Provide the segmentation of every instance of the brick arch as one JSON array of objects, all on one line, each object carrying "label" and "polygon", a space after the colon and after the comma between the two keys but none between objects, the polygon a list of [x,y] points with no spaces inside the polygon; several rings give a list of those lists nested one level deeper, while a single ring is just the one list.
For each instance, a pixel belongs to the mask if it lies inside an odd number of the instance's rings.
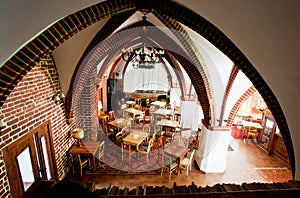
[{"label": "brick arch", "polygon": [[[182,26],[182,25],[175,20],[170,16],[164,14],[164,12],[159,12],[155,10],[152,12],[163,22],[165,26],[169,28],[173,33],[180,41],[184,47],[191,59],[194,65],[198,70],[202,79],[200,82],[201,87],[205,87],[205,92],[200,93],[196,90],[197,94],[203,95],[200,99],[199,97],[200,105],[201,105],[203,109],[207,109],[209,111],[204,111],[204,120],[208,120],[207,125],[215,125],[215,109],[214,100],[212,94],[212,87],[210,81],[207,71],[205,63],[200,53],[192,40],[189,35]],[[206,97],[203,101],[202,97]],[[183,64],[183,68],[185,68],[184,66]],[[192,78],[191,75],[190,78]]]},{"label": "brick arch", "polygon": [[[127,19],[135,12],[133,11],[127,11],[129,12],[120,13],[122,14],[112,16],[110,19],[104,26],[95,36],[88,46],[85,50],[78,63],[76,67],[70,83],[70,88],[68,91],[66,99],[66,114],[67,118],[69,118],[73,116],[72,110],[72,106],[74,106],[78,105],[79,99],[80,94],[77,94],[73,93],[73,88],[77,87],[76,88],[77,90],[81,90],[82,90],[80,86],[79,89],[78,89],[78,85],[83,84],[85,82],[79,83],[78,80],[82,79],[86,79],[90,74],[87,72],[83,72],[84,67],[80,66],[86,64],[84,62],[86,58],[89,54],[97,45],[97,44],[101,42],[106,38],[117,28]],[[81,76],[80,79],[77,76],[78,72]],[[97,62],[94,63],[97,65]],[[105,48],[104,51],[106,51]]]},{"label": "brick arch", "polygon": [[[232,87],[234,83],[234,81],[239,71],[238,67],[235,65],[234,65],[231,71],[226,87],[224,96],[222,102],[221,110],[220,115],[220,119],[219,126],[222,126],[222,124],[224,117],[225,110],[228,97],[230,93]],[[230,126],[231,124],[231,123],[229,124],[227,120],[227,126]]]},{"label": "brick arch", "polygon": [[[209,103],[211,103],[207,96],[207,90],[205,80],[199,77],[201,73],[189,57],[179,46],[157,28],[152,28],[147,30],[147,31],[150,36],[147,36],[154,40],[165,49],[170,49],[170,53],[177,59],[190,77],[193,84],[197,85],[195,89],[198,96],[200,96],[199,99],[201,105],[204,112],[204,120],[207,125],[211,125],[211,119],[212,113],[210,113],[210,107]],[[79,73],[74,73],[73,76],[79,76],[77,82],[72,86],[76,86],[76,93],[74,98],[78,100],[82,89],[85,84],[85,81],[92,71],[95,66],[108,54],[116,54],[116,45],[118,49],[122,46],[126,44],[133,39],[138,37],[139,35],[138,31],[132,29],[137,27],[142,28],[145,24],[145,22],[141,21],[143,22],[138,22],[126,28],[126,31],[121,30],[117,35],[115,34],[106,39],[102,41],[94,52],[91,52],[91,57],[88,57],[85,64],[77,65]],[[71,105],[78,106],[78,102],[75,100]],[[151,26],[152,24],[146,21],[146,26],[147,25]]]},{"label": "brick arch", "polygon": [[[293,176],[295,175],[295,159],[291,136],[287,124],[286,120],[280,105],[276,97],[267,84],[250,62],[240,50],[235,45],[229,38],[216,27],[205,19],[188,9],[172,1],[167,1],[155,0],[144,2],[141,0],[113,0],[102,2],[77,12],[62,19],[46,30],[22,48],[3,65],[0,67],[0,106],[2,106],[7,97],[14,87],[33,67],[39,63],[40,59],[51,52],[66,40],[90,25],[106,17],[119,14],[125,11],[135,10],[136,6],[145,9],[155,9],[157,12],[162,13],[187,26],[205,38],[229,58],[238,66],[254,85],[261,95],[271,111],[280,129],[289,155]],[[199,72],[191,75],[194,80],[193,84],[198,83],[197,79],[199,76]],[[206,103],[203,111],[209,114],[209,101],[203,101]],[[196,93],[201,93],[201,86],[195,86]]]},{"label": "brick arch", "polygon": [[231,126],[238,111],[241,106],[253,93],[257,91],[255,87],[253,85],[247,89],[237,101],[234,105],[230,112],[228,117],[227,126]]},{"label": "brick arch", "polygon": [[[96,65],[100,62],[101,58],[104,58],[108,52],[113,56],[116,52],[113,46],[119,46],[118,48],[122,48],[120,46],[123,46],[133,39],[139,36],[139,33],[133,28],[140,28],[145,25],[155,27],[149,22],[140,21],[126,28],[126,33],[124,30],[120,30],[118,35],[113,35],[107,39],[103,38],[105,34],[100,33],[98,34],[100,38],[94,38],[90,45],[91,46],[96,46],[100,40],[102,40],[101,45],[97,46],[96,55],[91,52],[92,56],[89,60],[93,60],[93,63],[84,64],[78,64],[76,70],[80,72],[79,74],[83,73],[82,74],[75,83],[72,83],[73,88],[76,84],[76,90],[77,94],[73,94],[78,97],[76,98],[78,101],[80,93],[82,89],[81,87],[85,84],[83,80],[79,79],[86,79],[86,77],[90,75],[88,71],[92,69]],[[185,52],[174,42],[157,28],[156,27],[147,30],[150,36],[148,36],[167,49],[181,49],[177,54],[185,54]],[[201,93],[198,92],[197,94],[202,96],[200,99],[200,103],[203,107],[203,109],[209,109],[210,106],[207,101],[207,96],[206,91]],[[184,61],[180,63],[191,77],[191,69],[185,69],[185,64],[192,68],[191,60],[183,59],[179,59]],[[200,87],[206,88],[205,84],[203,80],[197,82],[200,83]],[[118,24],[124,21],[122,20],[116,21],[114,20],[113,24]],[[205,120],[209,121],[209,113],[206,113]],[[72,105],[78,106],[75,99]],[[193,70],[195,74],[198,69],[194,68]],[[78,72],[77,72],[72,75],[77,77]],[[72,87],[69,91],[73,91]],[[204,89],[197,90],[203,91]],[[187,57],[189,55],[184,55]],[[204,112],[209,112],[208,110]],[[91,47],[88,48],[91,49]]]},{"label": "brick arch", "polygon": [[268,106],[272,113],[279,127],[281,132],[289,155],[293,176],[295,175],[295,159],[292,141],[289,129],[288,128],[286,120],[280,105],[276,97],[262,77],[245,56],[226,35],[222,32],[216,27],[208,21],[202,17],[188,9],[172,1],[154,1],[155,10],[159,11],[163,11],[165,15],[169,16],[192,29],[206,39],[217,48],[233,61],[236,66],[246,75],[256,88],[259,92]]}]

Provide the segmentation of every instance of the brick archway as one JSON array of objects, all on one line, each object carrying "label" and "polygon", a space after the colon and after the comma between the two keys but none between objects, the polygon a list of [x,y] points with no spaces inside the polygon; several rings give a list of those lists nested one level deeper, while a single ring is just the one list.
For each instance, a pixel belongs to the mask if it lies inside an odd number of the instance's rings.
[{"label": "brick archway", "polygon": [[[292,141],[289,129],[284,115],[280,105],[276,97],[262,77],[245,56],[231,40],[216,27],[205,19],[188,9],[172,1],[151,0],[144,4],[142,0],[129,0],[125,1],[111,0],[94,5],[70,15],[54,24],[22,48],[3,65],[0,69],[0,105],[1,107],[12,90],[18,83],[34,66],[38,64],[45,55],[50,54],[56,48],[69,38],[90,25],[106,17],[114,15],[120,15],[125,11],[133,11],[137,8],[142,9],[154,9],[156,12],[164,14],[194,30],[205,38],[234,62],[235,65],[248,77],[265,101],[274,116],[282,134],[289,156],[294,177],[295,171],[295,159]],[[195,81],[195,90],[200,93],[203,93],[203,87],[198,86],[199,81]],[[203,111],[209,115],[209,103],[207,102]],[[193,73],[190,78],[199,78],[199,73]]]}]

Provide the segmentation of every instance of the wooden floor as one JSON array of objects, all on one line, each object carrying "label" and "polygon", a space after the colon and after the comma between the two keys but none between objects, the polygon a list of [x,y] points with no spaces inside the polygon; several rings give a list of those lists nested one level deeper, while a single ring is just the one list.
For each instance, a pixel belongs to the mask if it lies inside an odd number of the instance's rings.
[{"label": "wooden floor", "polygon": [[283,163],[276,158],[268,155],[257,147],[256,143],[252,140],[232,139],[231,137],[230,144],[234,151],[227,151],[227,165],[224,173],[212,174],[213,173],[206,174],[197,169],[195,164],[193,164],[192,169],[188,177],[184,173],[177,175],[173,173],[171,181],[168,180],[168,175],[159,175],[161,174],[153,175],[133,174],[123,175],[106,175],[86,174],[81,177],[77,175],[68,174],[67,178],[79,184],[83,185],[89,181],[95,182],[97,188],[107,187],[110,185],[118,186],[122,188],[126,187],[130,188],[134,188],[138,186],[163,186],[172,187],[176,181],[176,185],[189,185],[193,182],[198,186],[202,187],[225,183],[231,184],[254,183],[252,182],[268,183],[257,171],[256,168],[271,168],[275,167],[279,168],[286,167]]}]

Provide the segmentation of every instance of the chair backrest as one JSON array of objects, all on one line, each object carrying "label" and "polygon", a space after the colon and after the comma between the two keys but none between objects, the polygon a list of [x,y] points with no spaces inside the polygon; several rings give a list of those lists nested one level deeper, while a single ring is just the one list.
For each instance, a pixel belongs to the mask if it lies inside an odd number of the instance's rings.
[{"label": "chair backrest", "polygon": [[122,137],[123,137],[127,136],[130,132],[130,127],[126,126],[128,127],[124,127],[121,131]]},{"label": "chair backrest", "polygon": [[147,153],[148,152],[149,153],[150,152],[152,147],[153,147],[153,141],[155,141],[151,138],[148,143]]},{"label": "chair backrest", "polygon": [[130,133],[130,127],[126,126],[128,127],[124,127],[121,131],[116,134],[116,142],[120,144],[121,145],[122,145],[123,139],[124,138]]},{"label": "chair backrest", "polygon": [[143,132],[151,133],[150,132],[150,130],[151,128],[149,124],[145,124],[143,127]]},{"label": "chair backrest", "polygon": [[165,105],[166,109],[171,109],[171,103],[170,105],[169,103]]},{"label": "chair backrest", "polygon": [[145,111],[145,116],[150,116],[150,111],[151,110],[147,109]]},{"label": "chair backrest", "polygon": [[175,113],[174,116],[174,120],[180,122],[181,118],[181,114],[179,113]]},{"label": "chair backrest", "polygon": [[106,135],[110,135],[113,131],[110,131],[111,127],[110,129],[109,125],[106,124],[102,124],[101,126],[103,130]]},{"label": "chair backrest", "polygon": [[109,116],[107,115],[105,115],[101,117],[99,121],[100,121],[101,124],[103,124],[109,121]]},{"label": "chair backrest", "polygon": [[81,164],[81,159],[80,154],[70,154],[71,159],[72,163],[76,163],[81,165],[82,163]]},{"label": "chair backrest", "polygon": [[115,120],[115,117],[114,110],[112,110],[107,113],[109,117],[110,122],[111,121]]}]

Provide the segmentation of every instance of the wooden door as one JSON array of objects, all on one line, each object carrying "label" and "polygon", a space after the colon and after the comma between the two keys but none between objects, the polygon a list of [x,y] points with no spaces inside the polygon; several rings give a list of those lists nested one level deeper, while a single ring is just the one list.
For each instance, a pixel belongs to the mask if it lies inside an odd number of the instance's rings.
[{"label": "wooden door", "polygon": [[21,197],[26,192],[31,189],[35,188],[39,181],[44,180],[53,180],[57,179],[57,174],[54,153],[52,137],[51,126],[50,121],[47,122],[34,129],[22,137],[18,140],[9,145],[3,149],[3,154],[11,189],[12,197]]}]

